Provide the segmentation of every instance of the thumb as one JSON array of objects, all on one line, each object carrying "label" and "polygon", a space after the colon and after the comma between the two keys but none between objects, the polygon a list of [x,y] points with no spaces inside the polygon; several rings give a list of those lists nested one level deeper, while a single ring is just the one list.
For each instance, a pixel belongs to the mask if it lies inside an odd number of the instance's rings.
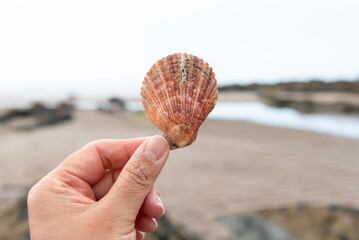
[{"label": "thumb", "polygon": [[115,215],[117,211],[122,217],[125,213],[128,217],[132,217],[135,219],[139,211],[144,200],[148,194],[152,186],[157,178],[169,155],[169,144],[163,137],[156,135],[141,144],[129,160],[124,167],[115,183],[106,196],[106,203],[117,207],[111,209]]}]

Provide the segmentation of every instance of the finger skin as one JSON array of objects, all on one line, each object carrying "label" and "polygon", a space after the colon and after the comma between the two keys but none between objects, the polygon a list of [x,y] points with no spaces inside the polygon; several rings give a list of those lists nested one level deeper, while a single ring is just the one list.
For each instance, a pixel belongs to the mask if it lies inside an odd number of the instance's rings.
[{"label": "finger skin", "polygon": [[102,198],[106,195],[113,185],[113,183],[117,180],[118,176],[119,175],[121,170],[107,170],[105,175],[96,183],[92,186],[92,188],[95,194],[96,198],[96,200],[100,200]]},{"label": "finger skin", "polygon": [[[154,184],[146,197],[141,207],[140,211],[146,215],[152,218],[158,218],[162,217],[165,212],[163,205],[161,200],[161,203],[158,199],[159,197],[157,188]],[[118,176],[113,176],[117,174],[116,173],[112,171],[108,171],[104,177],[97,183],[92,187],[96,197],[96,200],[99,200],[105,196],[111,188],[113,184],[116,180]]]},{"label": "finger skin", "polygon": [[140,231],[136,230],[136,240],[143,240],[145,235],[145,233]]},{"label": "finger skin", "polygon": [[[64,184],[90,199],[96,202],[96,197],[91,185],[95,184],[104,177],[109,169],[113,168],[119,172],[127,162],[138,146],[149,138],[133,138],[135,139],[121,140],[115,140],[111,139],[105,140],[98,140],[88,144],[78,151],[74,153],[67,158],[51,173],[52,177],[57,179]],[[101,191],[102,193],[107,191]]]},{"label": "finger skin", "polygon": [[[154,184],[146,197],[141,207],[140,212],[141,212],[148,216],[152,218],[158,218],[162,217],[165,212],[162,202],[162,200],[160,203],[158,199],[159,197],[157,188]],[[108,171],[104,177],[97,183],[92,187],[96,197],[96,200],[99,200],[104,197],[111,188],[113,184],[116,180],[118,176],[113,176],[117,174],[116,173],[112,171]]]},{"label": "finger skin", "polygon": [[160,203],[158,199],[159,197],[157,187],[154,185],[151,189],[149,193],[146,197],[141,207],[140,211],[146,215],[152,218],[158,218],[162,217],[165,212],[165,210],[162,204],[163,203]]},{"label": "finger skin", "polygon": [[157,224],[156,220],[147,216],[142,213],[139,213],[136,219],[135,224],[135,228],[140,231],[149,233],[153,232],[157,228]]},{"label": "finger skin", "polygon": [[[107,204],[119,206],[115,210],[127,215],[135,219],[145,199],[163,167],[169,155],[169,146],[167,141],[161,136],[155,136],[150,139],[148,139],[141,144],[124,167],[115,183],[108,193],[103,199],[106,199]],[[144,152],[147,145],[150,140],[157,143],[165,148],[163,154],[156,162],[147,158]],[[120,206],[127,206],[125,209]]]},{"label": "finger skin", "polygon": [[116,139],[112,140],[98,140],[90,143],[64,160],[57,169],[57,171],[66,172],[91,185],[92,185],[99,181],[106,173],[106,169],[122,169],[135,151],[147,138],[133,138],[135,139],[119,140]]}]

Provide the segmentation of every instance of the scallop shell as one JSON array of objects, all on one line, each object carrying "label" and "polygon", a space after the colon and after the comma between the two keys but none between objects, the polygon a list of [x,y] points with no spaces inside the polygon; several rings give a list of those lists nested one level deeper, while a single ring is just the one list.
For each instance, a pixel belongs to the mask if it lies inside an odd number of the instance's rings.
[{"label": "scallop shell", "polygon": [[157,127],[164,132],[163,136],[168,140],[171,149],[182,148],[191,144],[195,141],[199,127],[214,107],[216,103],[218,95],[217,83],[214,73],[209,65],[201,59],[190,54],[182,53],[176,53],[163,58],[155,63],[148,72],[143,81],[141,90],[142,102],[147,118]]}]

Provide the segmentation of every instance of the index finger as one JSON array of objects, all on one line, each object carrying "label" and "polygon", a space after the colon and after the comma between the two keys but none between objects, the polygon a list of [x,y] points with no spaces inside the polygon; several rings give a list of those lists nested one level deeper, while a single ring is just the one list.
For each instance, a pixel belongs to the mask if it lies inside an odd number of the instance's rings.
[{"label": "index finger", "polygon": [[107,169],[122,169],[124,166],[135,151],[148,137],[141,137],[143,138],[125,139],[110,139],[98,140],[90,143],[68,157],[60,164],[57,170],[66,172],[86,182],[90,185],[94,184],[102,178],[105,174]]}]

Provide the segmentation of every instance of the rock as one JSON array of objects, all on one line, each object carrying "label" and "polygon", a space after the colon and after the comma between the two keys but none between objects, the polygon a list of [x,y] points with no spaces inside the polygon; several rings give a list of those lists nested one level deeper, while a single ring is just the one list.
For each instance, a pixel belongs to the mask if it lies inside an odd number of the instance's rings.
[{"label": "rock", "polygon": [[30,239],[28,223],[27,206],[27,193],[30,187],[29,186],[15,185],[0,186],[0,206],[1,204],[0,213],[0,240],[28,240]]},{"label": "rock", "polygon": [[116,106],[121,109],[124,110],[126,106],[126,104],[124,100],[119,98],[110,98],[109,101],[112,105]]},{"label": "rock", "polygon": [[281,108],[285,107],[294,109],[304,113],[330,113],[359,114],[359,81],[348,81],[326,82],[315,80],[308,82],[285,82],[274,84],[261,84],[239,85],[229,85],[219,87],[219,91],[252,91],[258,94],[264,102],[269,105]]},{"label": "rock", "polygon": [[18,127],[19,130],[31,130],[35,128],[40,127],[57,124],[66,121],[70,120],[72,117],[72,112],[74,108],[72,104],[67,102],[61,102],[53,108],[48,107],[41,103],[35,103],[28,109],[13,109],[8,111],[7,113],[0,117],[0,122],[5,122],[10,121],[14,119],[21,118],[31,118],[35,119],[35,123]]},{"label": "rock", "polygon": [[342,239],[355,240],[359,239],[359,230],[358,226],[359,222],[359,210],[357,209],[345,206],[332,206],[324,207],[304,205],[299,205],[278,209],[271,209],[259,211],[258,214],[263,218],[279,225],[300,239],[313,240],[338,240]]},{"label": "rock", "polygon": [[154,232],[150,234],[146,234],[145,239],[146,240],[204,240],[199,235],[191,231],[187,230],[186,230],[182,227],[177,226],[171,222],[168,218],[166,214],[164,216],[157,220],[158,226],[155,232]]},{"label": "rock", "polygon": [[72,117],[72,111],[74,108],[73,106],[67,103],[61,103],[56,106],[56,107],[52,109],[48,108],[42,109],[44,110],[37,109],[37,114],[36,112],[35,116],[38,121],[35,127],[40,127],[57,124],[64,121],[70,120]]},{"label": "rock", "polygon": [[343,92],[354,93],[359,94],[359,80],[355,81],[343,81],[327,82],[319,80],[313,80],[305,82],[294,81],[282,82],[274,84],[261,84],[253,83],[255,84],[242,85],[236,84],[217,87],[219,91],[256,91],[275,90],[279,91],[314,92]]},{"label": "rock", "polygon": [[106,102],[99,105],[98,110],[103,111],[109,113],[121,113],[125,111],[126,109],[126,104],[125,100],[124,100],[120,98],[111,98]]},{"label": "rock", "polygon": [[332,206],[322,207],[299,204],[295,206],[284,207],[272,209],[266,209],[254,212],[229,216],[222,220],[225,225],[238,237],[243,240],[259,240],[261,239],[274,240],[341,240],[345,239],[350,240],[355,240],[359,239],[359,210],[354,208],[343,206]]},{"label": "rock", "polygon": [[11,120],[15,118],[21,117],[25,117],[30,115],[30,112],[26,109],[13,109],[11,110],[10,110],[6,113],[4,115],[0,116],[0,123],[2,122],[6,122]]},{"label": "rock", "polygon": [[257,92],[263,98],[265,103],[269,105],[281,108],[292,108],[300,112],[307,113],[332,113],[355,114],[359,114],[359,95],[338,93],[330,92],[332,93],[318,93],[298,92],[294,92],[274,90],[268,90]]},{"label": "rock", "polygon": [[296,240],[293,236],[285,230],[278,226],[274,223],[267,221],[255,214],[250,214],[246,215],[232,216],[227,217],[222,220],[225,225],[230,229],[232,233],[240,239],[243,240]]}]

